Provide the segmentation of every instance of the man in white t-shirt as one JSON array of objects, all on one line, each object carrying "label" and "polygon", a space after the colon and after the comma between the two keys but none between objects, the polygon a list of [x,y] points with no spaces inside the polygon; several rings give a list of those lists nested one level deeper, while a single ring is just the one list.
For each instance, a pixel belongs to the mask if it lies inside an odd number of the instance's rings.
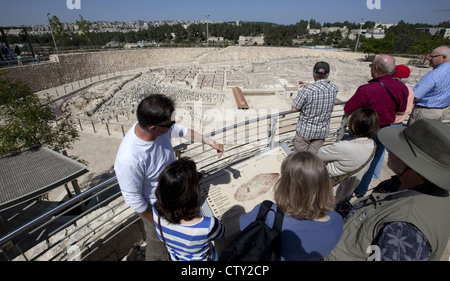
[{"label": "man in white t-shirt", "polygon": [[140,101],[137,110],[137,121],[127,133],[122,141],[116,156],[114,167],[120,188],[126,203],[139,214],[144,223],[146,231],[146,260],[166,260],[167,252],[163,244],[157,236],[153,221],[151,205],[156,201],[155,193],[159,175],[166,166],[175,160],[171,138],[185,138],[193,142],[199,142],[207,144],[217,150],[217,158],[221,157],[224,150],[222,145],[172,121],[175,108],[174,101],[165,95],[153,94]]}]

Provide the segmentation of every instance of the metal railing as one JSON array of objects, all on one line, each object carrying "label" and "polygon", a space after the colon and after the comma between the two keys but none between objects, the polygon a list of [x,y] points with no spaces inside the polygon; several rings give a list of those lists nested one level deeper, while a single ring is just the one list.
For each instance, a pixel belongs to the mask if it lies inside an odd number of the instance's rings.
[{"label": "metal railing", "polygon": [[[186,156],[192,158],[197,164],[197,169],[205,174],[213,173],[233,163],[245,160],[266,150],[273,148],[281,143],[286,143],[292,150],[294,136],[299,113],[287,111],[260,117],[232,125],[204,135],[225,144],[225,152],[222,158],[218,160],[215,156],[215,153],[209,145],[184,143],[179,145],[174,148],[177,157]],[[325,141],[325,145],[336,141],[340,133],[342,119],[344,115],[343,108],[346,102],[336,102],[330,122],[330,132]],[[226,143],[231,138],[231,144]]]},{"label": "metal railing", "polygon": [[[97,250],[104,246],[127,228],[139,220],[138,216],[125,204],[116,180],[114,176],[103,182],[84,191],[43,214],[38,216],[22,226],[0,237],[0,259],[13,260],[91,260]],[[225,152],[222,158],[218,160],[212,148],[202,144],[183,143],[173,148],[177,157],[187,156],[195,161],[200,172],[206,175],[212,174],[228,166],[252,157],[264,151],[285,143],[288,147],[292,147],[298,117],[298,113],[286,111],[241,122],[210,133],[206,135],[225,144]],[[343,106],[346,102],[337,102],[330,123],[330,134],[325,143],[331,143],[337,140],[343,115]],[[87,206],[80,214],[70,215],[73,211],[83,206]],[[105,213],[112,214],[106,219],[99,220]],[[89,242],[85,239],[89,235]]]}]

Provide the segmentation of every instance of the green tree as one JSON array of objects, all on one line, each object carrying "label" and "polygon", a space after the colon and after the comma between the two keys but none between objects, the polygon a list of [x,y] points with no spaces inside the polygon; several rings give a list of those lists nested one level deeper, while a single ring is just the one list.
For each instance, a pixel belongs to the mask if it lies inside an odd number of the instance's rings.
[{"label": "green tree", "polygon": [[66,45],[67,42],[69,37],[69,34],[65,32],[63,24],[61,22],[58,17],[54,15],[49,20],[56,42],[57,41],[61,44]]},{"label": "green tree", "polygon": [[82,39],[89,41],[91,40],[92,36],[90,29],[92,25],[92,23],[91,22],[86,20],[80,15],[79,14],[80,20],[76,20],[76,25],[77,23],[78,28],[81,32],[81,35]]},{"label": "green tree", "polygon": [[68,121],[70,116],[65,116],[62,121],[55,124],[55,118],[50,107],[33,94],[27,84],[21,81],[13,79],[2,73],[0,80],[0,155],[3,155],[19,151],[37,145],[43,145],[60,150],[64,148],[71,148],[74,141],[78,139],[79,135],[75,126],[72,122]]},{"label": "green tree", "polygon": [[313,19],[310,19],[309,24],[310,24],[310,28],[313,29],[321,29],[322,27],[320,23]]},{"label": "green tree", "polygon": [[361,37],[361,50],[366,53],[381,54],[379,53],[394,54],[396,51],[394,43],[394,36],[395,36],[392,30],[388,30],[388,31],[383,39],[376,39],[372,38],[366,39],[365,37]]}]

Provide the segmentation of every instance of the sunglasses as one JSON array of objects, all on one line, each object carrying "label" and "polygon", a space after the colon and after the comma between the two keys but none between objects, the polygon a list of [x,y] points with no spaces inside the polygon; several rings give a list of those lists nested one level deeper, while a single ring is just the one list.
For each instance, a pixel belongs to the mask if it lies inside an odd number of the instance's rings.
[{"label": "sunglasses", "polygon": [[158,126],[166,128],[170,128],[177,122],[175,121],[171,121],[168,123],[165,124],[161,123],[155,125]]},{"label": "sunglasses", "polygon": [[442,54],[438,55],[433,55],[429,54],[427,57],[431,59],[441,56],[444,56]]}]

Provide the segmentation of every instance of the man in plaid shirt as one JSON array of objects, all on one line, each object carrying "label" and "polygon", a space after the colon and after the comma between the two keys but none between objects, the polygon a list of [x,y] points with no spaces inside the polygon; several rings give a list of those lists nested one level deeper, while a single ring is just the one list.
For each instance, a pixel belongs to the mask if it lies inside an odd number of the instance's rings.
[{"label": "man in plaid shirt", "polygon": [[293,112],[300,112],[296,128],[296,135],[294,141],[294,151],[299,151],[306,150],[317,153],[329,133],[329,127],[331,115],[334,107],[335,100],[338,90],[338,86],[332,83],[328,80],[330,69],[329,63],[321,61],[316,63],[313,70],[313,77],[315,82],[311,84],[304,83],[300,81],[302,88],[298,93],[293,103],[291,110]]}]

